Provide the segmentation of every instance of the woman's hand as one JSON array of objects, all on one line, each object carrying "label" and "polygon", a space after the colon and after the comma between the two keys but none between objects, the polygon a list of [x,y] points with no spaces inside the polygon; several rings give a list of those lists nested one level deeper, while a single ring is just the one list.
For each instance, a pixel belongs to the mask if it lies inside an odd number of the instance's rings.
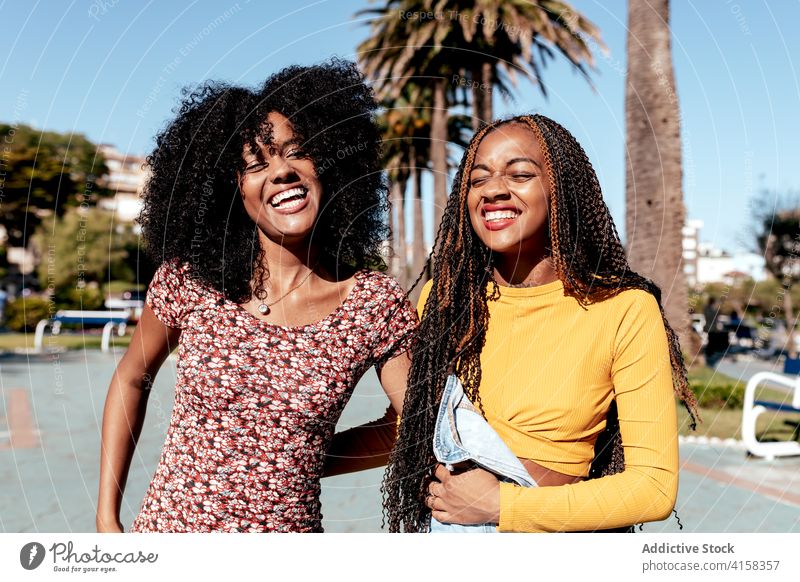
[{"label": "woman's hand", "polygon": [[460,473],[452,474],[442,465],[437,465],[435,475],[438,480],[429,485],[429,495],[425,502],[432,510],[432,516],[440,522],[467,525],[489,523],[499,523],[500,513],[500,490],[498,478],[490,472],[477,468]]}]

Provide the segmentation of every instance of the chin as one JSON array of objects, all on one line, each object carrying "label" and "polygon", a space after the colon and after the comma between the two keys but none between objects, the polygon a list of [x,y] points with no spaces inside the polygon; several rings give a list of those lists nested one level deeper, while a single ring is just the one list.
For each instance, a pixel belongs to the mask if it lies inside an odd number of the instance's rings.
[{"label": "chin", "polygon": [[283,244],[298,244],[306,242],[310,243],[315,229],[312,228],[308,229],[289,229],[279,232],[279,240],[281,240]]},{"label": "chin", "polygon": [[288,220],[278,217],[278,220],[273,221],[268,224],[266,232],[275,234],[280,237],[293,239],[304,238],[313,235],[317,222],[317,218],[316,214],[312,215],[310,213],[305,216],[298,216]]},{"label": "chin", "polygon": [[314,231],[313,225],[310,227],[293,225],[290,227],[282,227],[273,223],[259,225],[259,228],[266,237],[275,242],[282,245],[295,245],[308,239],[313,235]]},{"label": "chin", "polygon": [[494,253],[499,254],[506,254],[519,252],[521,245],[521,241],[518,239],[509,240],[506,236],[500,237],[484,236],[486,237],[479,237],[487,248]]}]

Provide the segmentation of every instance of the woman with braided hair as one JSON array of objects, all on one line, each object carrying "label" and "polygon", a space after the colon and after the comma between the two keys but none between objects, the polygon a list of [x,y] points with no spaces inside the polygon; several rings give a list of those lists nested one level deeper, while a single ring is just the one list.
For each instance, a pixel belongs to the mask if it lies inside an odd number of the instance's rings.
[{"label": "woman with braided hair", "polygon": [[[549,118],[537,114],[498,121],[477,131],[463,157],[437,237],[433,257],[433,279],[423,289],[418,308],[421,318],[398,437],[383,484],[390,531],[426,531],[431,524],[495,524],[498,531],[598,531],[666,518],[674,507],[678,481],[677,424],[673,393],[695,418],[696,401],[690,390],[677,336],[664,317],[658,286],[631,270],[592,167],[583,149],[567,130]],[[438,464],[431,443],[439,445],[442,413],[436,413],[445,392],[448,398],[455,378],[463,385],[463,392],[539,486],[521,487],[475,465],[456,467]]]}]

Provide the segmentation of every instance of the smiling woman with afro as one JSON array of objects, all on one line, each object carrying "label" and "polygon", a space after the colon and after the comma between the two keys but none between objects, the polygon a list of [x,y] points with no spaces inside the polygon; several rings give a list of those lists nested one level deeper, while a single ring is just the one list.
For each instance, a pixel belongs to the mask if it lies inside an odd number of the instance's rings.
[{"label": "smiling woman with afro", "polygon": [[[186,94],[175,118],[157,138],[155,151],[148,158],[151,174],[145,192],[141,223],[148,250],[160,265],[148,291],[146,305],[130,346],[111,381],[104,414],[97,523],[98,531],[122,531],[119,509],[127,473],[143,422],[150,385],[173,346],[179,345],[175,405],[161,458],[132,529],[139,532],[272,531],[321,532],[320,477],[385,464],[395,437],[396,413],[401,408],[410,361],[408,353],[418,321],[415,311],[398,283],[378,270],[383,264],[379,250],[386,236],[387,190],[379,162],[380,145],[373,94],[354,64],[334,59],[321,65],[288,67],[269,78],[258,92],[210,82]],[[373,366],[391,403],[383,419],[334,435],[334,428],[358,380]]]},{"label": "smiling woman with afro", "polygon": [[155,151],[147,158],[151,174],[145,191],[144,206],[140,219],[148,252],[157,263],[176,259],[189,264],[191,275],[240,302],[249,299],[251,282],[261,263],[255,224],[246,212],[238,190],[237,176],[246,168],[241,151],[259,138],[269,137],[270,128],[264,124],[268,111],[277,111],[288,117],[303,141],[304,151],[315,167],[326,196],[312,237],[329,269],[377,268],[384,264],[379,250],[388,233],[384,220],[388,210],[387,189],[380,165],[380,138],[373,117],[376,106],[374,95],[353,63],[334,60],[322,65],[289,67],[272,76],[258,93],[212,81],[185,95],[176,118],[157,138]]}]

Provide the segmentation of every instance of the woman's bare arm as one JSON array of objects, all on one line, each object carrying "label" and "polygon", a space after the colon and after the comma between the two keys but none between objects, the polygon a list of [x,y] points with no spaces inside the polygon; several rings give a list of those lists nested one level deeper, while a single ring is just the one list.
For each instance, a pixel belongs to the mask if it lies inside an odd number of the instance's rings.
[{"label": "woman's bare arm", "polygon": [[102,433],[100,479],[96,522],[97,532],[122,532],[122,527],[119,518],[121,502],[132,458],[143,424],[150,388],[160,367],[178,342],[181,330],[165,326],[154,314],[149,306],[145,306],[128,349],[118,366],[111,381],[104,408]]},{"label": "woman's bare arm", "polygon": [[330,448],[327,454],[323,476],[327,477],[384,466],[387,462],[395,441],[398,415],[402,413],[402,408],[411,362],[409,353],[404,353],[384,363],[378,376],[391,404],[382,418],[341,432],[335,435]]}]

